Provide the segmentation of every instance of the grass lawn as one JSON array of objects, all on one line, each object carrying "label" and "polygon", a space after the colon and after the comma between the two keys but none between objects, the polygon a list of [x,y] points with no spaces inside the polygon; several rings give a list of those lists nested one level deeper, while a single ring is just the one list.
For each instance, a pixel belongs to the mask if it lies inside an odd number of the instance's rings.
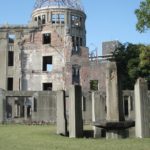
[{"label": "grass lawn", "polygon": [[136,139],[116,140],[95,139],[85,139],[87,138],[79,139],[70,139],[66,137],[59,136],[55,134],[55,127],[53,126],[36,126],[16,125],[0,125],[0,150],[150,150],[150,139]]}]

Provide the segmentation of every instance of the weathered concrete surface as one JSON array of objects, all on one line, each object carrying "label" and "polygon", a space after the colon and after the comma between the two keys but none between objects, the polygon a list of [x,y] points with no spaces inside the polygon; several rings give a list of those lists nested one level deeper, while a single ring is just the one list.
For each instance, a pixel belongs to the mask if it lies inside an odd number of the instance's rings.
[{"label": "weathered concrete surface", "polygon": [[54,123],[56,122],[56,92],[48,91],[44,91],[42,92],[38,92],[38,93],[34,95],[34,97],[37,101],[37,111],[33,112],[32,113],[32,121],[42,121]]},{"label": "weathered concrete surface", "polygon": [[[105,112],[106,107],[106,103],[105,94],[103,96],[102,93],[96,92],[92,92],[92,122],[96,122],[101,120],[105,120],[106,116],[106,110]],[[98,138],[102,137],[102,133],[103,135],[102,130],[104,129],[95,126],[93,127],[94,131],[94,138]]]},{"label": "weathered concrete surface", "polygon": [[65,95],[64,91],[58,91],[56,97],[57,95],[57,109],[56,107],[57,111],[57,116],[56,114],[57,120],[57,134],[64,135],[68,134],[67,133],[67,126],[66,111],[65,97],[64,93]]},{"label": "weathered concrete surface", "polygon": [[116,63],[114,62],[107,62],[106,79],[106,99],[107,113],[106,120],[109,121],[119,121],[119,101],[118,86],[117,69]]},{"label": "weathered concrete surface", "polygon": [[136,137],[141,138],[149,138],[150,136],[150,102],[148,98],[148,89],[146,80],[142,78],[139,78],[136,83],[135,86],[135,110],[136,126]]},{"label": "weathered concrete surface", "polygon": [[83,135],[83,128],[82,111],[82,99],[81,90],[81,86],[76,85],[72,85],[71,87],[70,85],[69,96],[69,137],[71,138],[75,138],[82,137]]},{"label": "weathered concrete surface", "polygon": [[4,104],[5,94],[4,90],[0,89],[0,123],[3,123],[4,119],[4,112],[5,114],[4,109]]}]

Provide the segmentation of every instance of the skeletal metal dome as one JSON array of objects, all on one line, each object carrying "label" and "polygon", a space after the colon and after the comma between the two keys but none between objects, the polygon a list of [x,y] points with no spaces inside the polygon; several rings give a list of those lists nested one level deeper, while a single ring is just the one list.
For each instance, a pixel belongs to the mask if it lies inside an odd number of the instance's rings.
[{"label": "skeletal metal dome", "polygon": [[83,11],[83,8],[80,0],[36,0],[35,4],[34,9],[39,9],[44,7],[48,7],[52,8],[50,7],[61,8],[67,8],[79,10]]}]

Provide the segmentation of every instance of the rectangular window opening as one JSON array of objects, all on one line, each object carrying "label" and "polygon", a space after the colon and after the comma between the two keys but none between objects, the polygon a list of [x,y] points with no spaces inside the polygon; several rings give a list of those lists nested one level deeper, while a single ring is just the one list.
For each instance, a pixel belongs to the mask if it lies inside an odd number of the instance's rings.
[{"label": "rectangular window opening", "polygon": [[65,19],[64,14],[60,14],[59,16],[61,24],[64,24],[65,20],[63,19]]},{"label": "rectangular window opening", "polygon": [[43,44],[51,44],[51,34],[50,33],[47,33],[43,34]]},{"label": "rectangular window opening", "polygon": [[38,16],[38,24],[41,24],[41,16]]},{"label": "rectangular window opening", "polygon": [[9,34],[8,37],[8,42],[11,44],[13,44],[15,40],[16,36],[13,34]]},{"label": "rectangular window opening", "polygon": [[37,17],[36,18],[35,16],[34,21],[37,21]]},{"label": "rectangular window opening", "polygon": [[71,21],[72,27],[81,27],[81,22],[82,18],[78,16],[72,15],[71,17]]},{"label": "rectangular window opening", "polygon": [[52,24],[55,24],[57,20],[58,16],[56,14],[52,14]]},{"label": "rectangular window opening", "polygon": [[13,78],[8,78],[7,81],[7,89],[8,91],[12,91],[13,89]]},{"label": "rectangular window opening", "polygon": [[97,91],[98,89],[98,80],[91,80],[90,83],[90,90]]},{"label": "rectangular window opening", "polygon": [[52,14],[52,24],[64,24],[65,22],[65,15],[63,14]]},{"label": "rectangular window opening", "polygon": [[14,64],[14,52],[12,51],[8,51],[8,66],[13,66]]},{"label": "rectangular window opening", "polygon": [[42,24],[45,24],[46,23],[46,19],[45,15],[42,15]]},{"label": "rectangular window opening", "polygon": [[72,84],[76,85],[80,85],[80,67],[81,66],[75,65],[73,66],[72,67]]},{"label": "rectangular window opening", "polygon": [[125,116],[128,116],[129,114],[128,101],[127,99],[124,99],[124,112]]},{"label": "rectangular window opening", "polygon": [[43,83],[43,91],[52,91],[52,83]]},{"label": "rectangular window opening", "polygon": [[14,45],[11,45],[11,43],[8,47],[9,52],[10,51],[13,51],[14,49]]},{"label": "rectangular window opening", "polygon": [[52,56],[43,56],[43,71],[48,71],[48,72],[52,71],[52,66],[53,68],[52,63]]},{"label": "rectangular window opening", "polygon": [[37,112],[37,100],[38,99],[34,98],[34,112]]}]

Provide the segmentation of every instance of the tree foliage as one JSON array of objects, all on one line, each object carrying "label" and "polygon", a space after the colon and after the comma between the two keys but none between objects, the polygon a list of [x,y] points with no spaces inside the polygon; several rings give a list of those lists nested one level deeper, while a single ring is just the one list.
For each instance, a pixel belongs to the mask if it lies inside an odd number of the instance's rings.
[{"label": "tree foliage", "polygon": [[115,59],[117,62],[118,66],[118,70],[119,72],[122,76],[123,89],[133,89],[134,87],[135,81],[136,83],[137,78],[142,77],[146,78],[147,79],[149,84],[150,84],[150,46],[147,46],[140,44],[135,45],[137,44],[125,43],[127,44],[121,45],[116,49],[113,55],[114,55]]},{"label": "tree foliage", "polygon": [[140,32],[143,32],[147,30],[148,29],[150,29],[150,0],[142,0],[144,1],[140,2],[140,4],[139,8],[135,10],[135,13],[138,21],[136,25],[136,29]]}]

